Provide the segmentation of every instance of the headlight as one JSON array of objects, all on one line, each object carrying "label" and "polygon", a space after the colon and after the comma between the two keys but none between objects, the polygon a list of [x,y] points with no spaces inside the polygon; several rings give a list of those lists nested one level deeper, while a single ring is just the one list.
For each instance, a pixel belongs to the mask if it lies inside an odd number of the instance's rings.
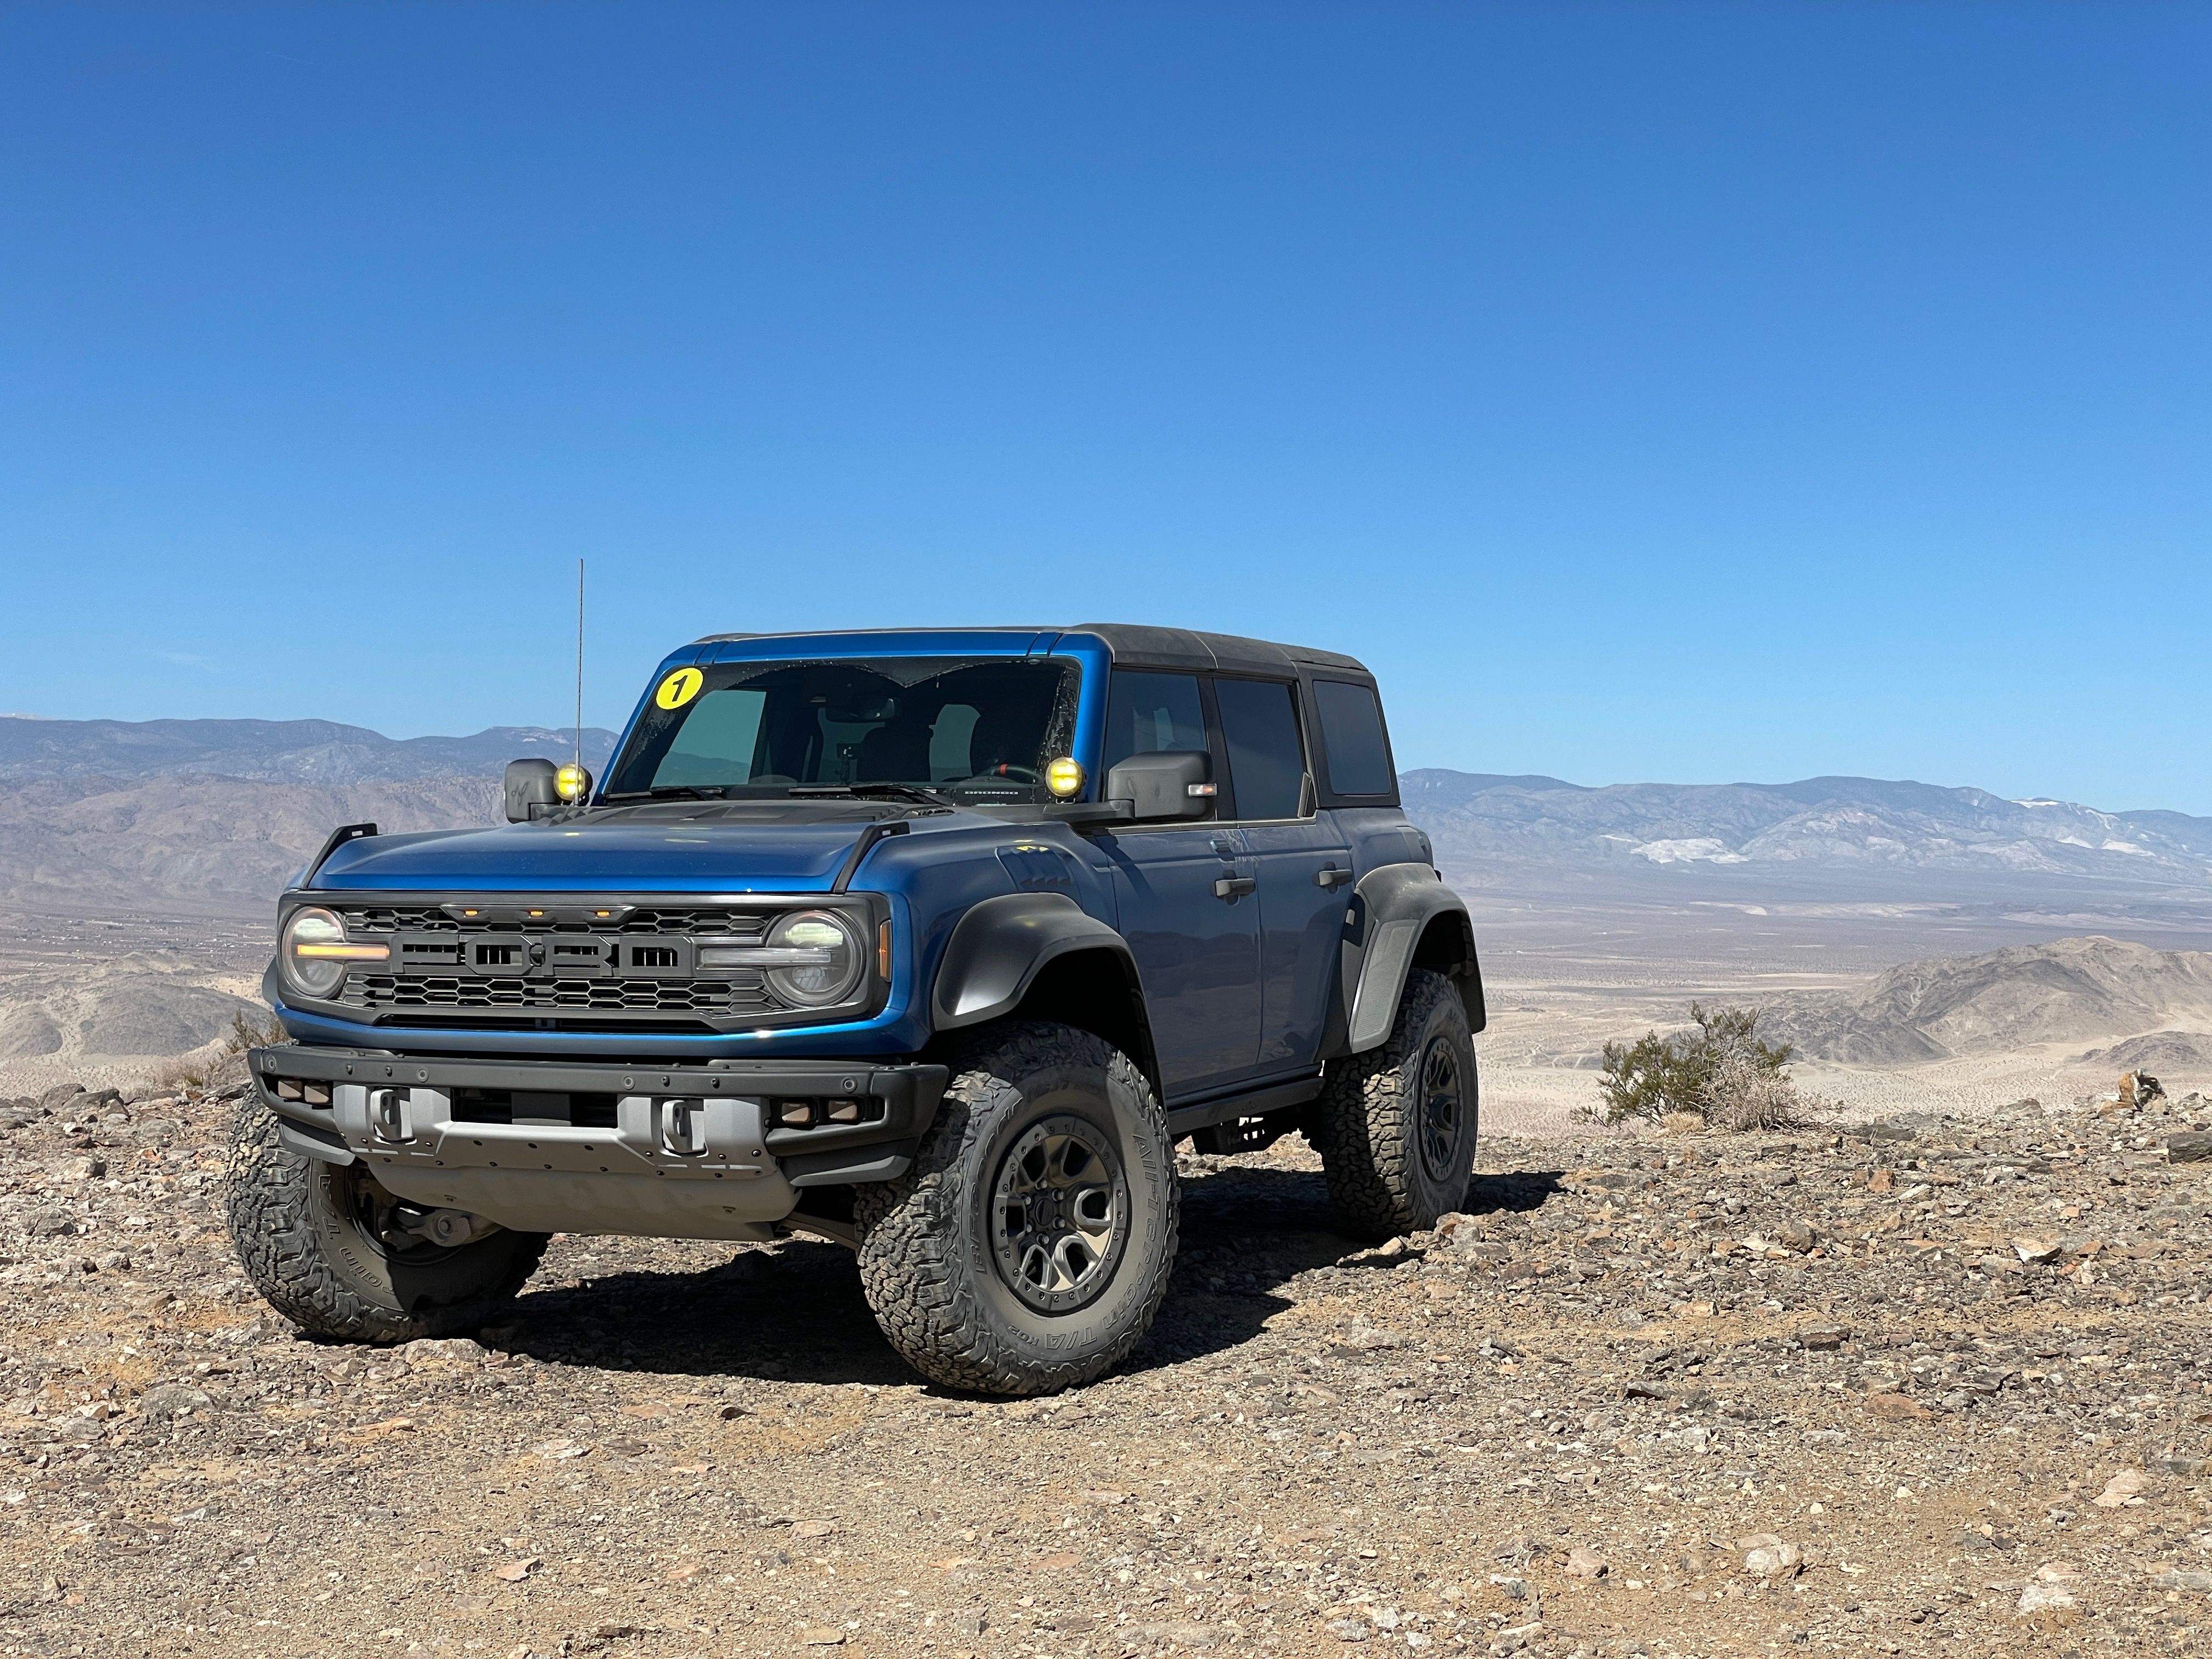
[{"label": "headlight", "polygon": [[283,978],[295,989],[311,998],[326,999],[338,991],[350,963],[389,960],[390,946],[383,944],[353,944],[347,940],[342,920],[331,911],[319,908],[297,909],[286,921],[280,940],[279,960]]},{"label": "headlight", "polygon": [[763,969],[769,988],[781,1000],[801,1007],[823,1007],[849,1000],[864,972],[865,953],[860,939],[844,920],[829,911],[809,910],[792,913],[779,920],[768,932],[762,959],[775,963]]}]

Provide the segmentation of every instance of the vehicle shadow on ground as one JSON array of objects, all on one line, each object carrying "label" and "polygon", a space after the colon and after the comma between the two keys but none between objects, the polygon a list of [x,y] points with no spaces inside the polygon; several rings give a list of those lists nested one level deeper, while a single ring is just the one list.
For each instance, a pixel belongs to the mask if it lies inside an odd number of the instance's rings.
[{"label": "vehicle shadow on ground", "polygon": [[[813,1383],[911,1384],[915,1378],[884,1340],[861,1293],[855,1257],[844,1247],[800,1238],[766,1249],[745,1249],[704,1271],[623,1269],[573,1285],[526,1291],[516,1306],[520,1329],[504,1345],[545,1363],[618,1370]],[[1125,1372],[1202,1359],[1245,1344],[1292,1303],[1280,1290],[1300,1274],[1351,1263],[1367,1246],[1336,1231],[1323,1177],[1316,1172],[1231,1166],[1184,1178],[1179,1255],[1167,1297],[1152,1330],[1123,1368]],[[1534,1210],[1564,1189],[1555,1171],[1476,1176],[1462,1207],[1473,1216]]]},{"label": "vehicle shadow on ground", "polygon": [[1524,1213],[1536,1210],[1556,1197],[1565,1196],[1567,1190],[1563,1183],[1563,1170],[1532,1170],[1475,1175],[1471,1181],[1462,1207],[1465,1213],[1480,1218],[1506,1212]]},{"label": "vehicle shadow on ground", "polygon": [[855,1256],[842,1246],[799,1237],[767,1249],[746,1249],[702,1271],[636,1269],[614,1272],[573,1287],[527,1291],[515,1304],[522,1328],[505,1346],[543,1362],[605,1370],[813,1383],[909,1384],[915,1379],[884,1340],[861,1294]]}]

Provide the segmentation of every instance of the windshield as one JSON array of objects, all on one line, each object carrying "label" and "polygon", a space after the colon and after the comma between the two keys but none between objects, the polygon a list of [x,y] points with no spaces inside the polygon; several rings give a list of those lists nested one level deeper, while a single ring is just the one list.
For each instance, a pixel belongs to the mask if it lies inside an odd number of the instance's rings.
[{"label": "windshield", "polygon": [[1034,659],[915,657],[804,661],[738,662],[677,671],[663,677],[611,775],[603,799],[684,793],[719,794],[732,798],[783,797],[794,788],[899,787],[926,791],[965,805],[1048,800],[1042,776],[1049,761],[1071,752],[1079,678],[1073,663]]}]

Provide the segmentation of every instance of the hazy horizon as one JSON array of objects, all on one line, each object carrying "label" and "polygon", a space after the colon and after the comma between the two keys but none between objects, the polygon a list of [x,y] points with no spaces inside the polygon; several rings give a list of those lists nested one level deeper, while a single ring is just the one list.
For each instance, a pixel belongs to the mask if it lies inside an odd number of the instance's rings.
[{"label": "hazy horizon", "polygon": [[[1485,768],[1401,765],[1401,778],[1421,772],[1445,772],[1453,775],[1539,781],[1581,791],[1655,787],[1695,789],[1778,789],[1825,781],[1909,786],[1947,791],[1974,790],[2016,805],[2068,805],[2120,816],[2179,811],[2154,803],[2124,805],[2071,800],[2048,793],[2008,797],[1972,781],[1949,781],[1824,771],[1770,778],[1621,778],[1591,783],[1561,777],[1553,772],[1508,773]],[[100,724],[149,725],[161,721],[265,724],[323,723],[358,730],[388,742],[466,741],[501,731],[532,731],[566,735],[574,726],[523,720],[468,731],[392,732],[325,716],[198,715],[155,716],[140,721],[105,715],[55,716],[0,710],[0,719],[60,726]],[[586,738],[611,742],[620,737],[622,727],[586,725]]]}]

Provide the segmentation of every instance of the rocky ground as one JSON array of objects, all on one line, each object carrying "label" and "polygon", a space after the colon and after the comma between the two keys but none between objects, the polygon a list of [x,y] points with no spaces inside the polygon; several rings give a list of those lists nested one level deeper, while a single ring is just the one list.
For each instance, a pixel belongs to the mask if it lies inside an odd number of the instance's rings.
[{"label": "rocky ground", "polygon": [[1676,1656],[1802,1651],[2053,1655],[2212,1650],[2212,1322],[2206,1310],[2212,1193],[2201,1101],[2133,1112],[2022,1105],[1978,1121],[1896,1118],[1840,1133],[1489,1141],[1462,1217],[1406,1243],[1364,1251],[1333,1235],[1315,1158],[1297,1139],[1252,1157],[1186,1162],[1183,1247],[1169,1306],[1133,1362],[1097,1386],[1043,1402],[958,1399],[917,1384],[876,1335],[848,1255],[811,1239],[756,1249],[563,1237],[505,1327],[390,1352],[299,1340],[244,1285],[219,1224],[230,1100],[56,1093],[0,1109],[0,1271],[9,1336],[0,1381],[0,1654],[554,1656],[1310,1654],[1352,1650]]}]

